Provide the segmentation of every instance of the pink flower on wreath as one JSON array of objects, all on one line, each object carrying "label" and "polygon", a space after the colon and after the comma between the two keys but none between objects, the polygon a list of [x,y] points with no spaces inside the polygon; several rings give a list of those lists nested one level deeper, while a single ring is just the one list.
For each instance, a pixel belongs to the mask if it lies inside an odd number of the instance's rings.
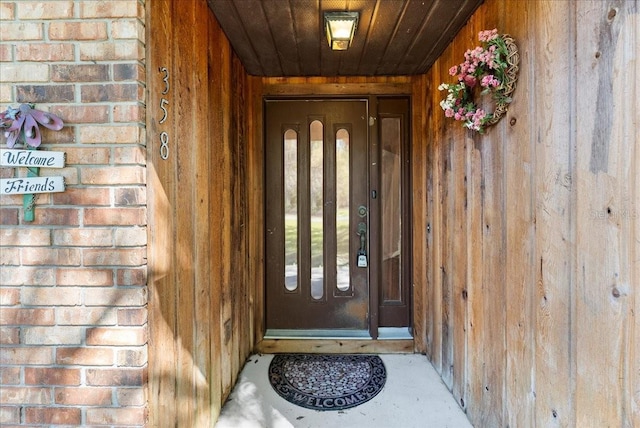
[{"label": "pink flower on wreath", "polygon": [[444,113],[447,118],[450,118],[454,116],[454,110],[449,108],[447,109],[446,109]]},{"label": "pink flower on wreath", "polygon": [[487,75],[482,78],[481,82],[481,86],[486,88],[493,87],[497,87],[500,85],[500,81],[492,75]]},{"label": "pink flower on wreath", "polygon": [[449,69],[449,73],[451,76],[455,76],[458,72],[458,66],[453,66]]},{"label": "pink flower on wreath", "polygon": [[486,116],[486,112],[482,109],[478,109],[474,112],[472,111],[467,114],[468,123],[466,124],[468,128],[475,130],[480,130],[482,126],[482,121]]},{"label": "pink flower on wreath", "polygon": [[5,133],[7,147],[13,148],[18,141],[22,133],[24,133],[24,141],[26,145],[33,147],[38,147],[41,143],[41,136],[38,124],[55,131],[60,130],[63,126],[63,121],[56,115],[46,112],[34,109],[28,104],[21,104],[18,109],[9,108],[4,112],[0,114],[0,126],[9,128]]},{"label": "pink flower on wreath", "polygon": [[488,30],[480,31],[478,37],[479,40],[484,42],[488,42],[498,37],[498,33],[497,29],[492,29],[494,30]]},{"label": "pink flower on wreath", "polygon": [[471,88],[475,87],[477,81],[476,77],[475,77],[471,75],[466,75],[468,76],[464,76],[463,80],[466,85]]}]

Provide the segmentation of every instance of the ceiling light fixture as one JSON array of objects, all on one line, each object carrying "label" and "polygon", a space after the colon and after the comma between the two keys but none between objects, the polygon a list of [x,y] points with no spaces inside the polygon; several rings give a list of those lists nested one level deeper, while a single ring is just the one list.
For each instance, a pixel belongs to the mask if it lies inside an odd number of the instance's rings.
[{"label": "ceiling light fixture", "polygon": [[333,50],[347,50],[351,44],[357,25],[359,17],[359,12],[325,12],[324,16],[326,37],[330,47]]}]

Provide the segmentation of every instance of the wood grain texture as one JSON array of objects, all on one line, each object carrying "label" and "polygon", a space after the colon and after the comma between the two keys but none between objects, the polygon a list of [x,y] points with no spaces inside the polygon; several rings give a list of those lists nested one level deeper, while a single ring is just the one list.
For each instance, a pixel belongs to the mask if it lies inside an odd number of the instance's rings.
[{"label": "wood grain texture", "polygon": [[256,344],[256,351],[262,353],[357,353],[414,353],[414,340],[339,340],[329,339],[317,340],[309,339],[299,340],[287,339],[283,340],[275,339],[266,339]]},{"label": "wood grain texture", "polygon": [[626,387],[624,380],[629,376],[630,342],[632,329],[632,260],[630,256],[633,245],[633,212],[631,196],[634,192],[634,163],[638,142],[631,139],[634,106],[631,98],[621,95],[638,83],[633,67],[637,59],[637,51],[631,42],[637,29],[637,6],[634,2],[613,1],[604,3],[576,3],[576,17],[582,22],[589,22],[592,30],[579,25],[576,38],[577,64],[576,88],[590,84],[593,90],[576,92],[576,108],[577,112],[576,135],[576,171],[572,183],[576,193],[575,209],[577,258],[574,275],[576,282],[575,322],[576,326],[576,392],[575,405],[577,426],[589,423],[602,426],[631,426],[632,420],[625,395]]},{"label": "wood grain texture", "polygon": [[[248,314],[253,271],[248,268],[246,237],[246,154],[247,118],[254,110],[245,106],[248,78],[204,0],[189,2],[148,2],[148,14],[153,31],[148,48],[148,141],[150,261],[150,390],[149,405],[153,426],[211,426],[216,420],[222,405],[253,346],[252,319]],[[169,133],[169,157],[164,161],[159,155],[159,134],[162,130]],[[161,95],[165,87],[159,67],[166,67],[169,74],[169,93]],[[159,106],[163,95],[167,100],[167,122],[160,124],[163,114]],[[215,46],[198,42],[204,34]]]},{"label": "wood grain texture", "polygon": [[[533,191],[533,166],[535,146],[534,137],[530,131],[534,124],[529,114],[532,102],[531,85],[536,77],[530,66],[521,66],[519,76],[520,88],[518,97],[514,99],[504,120],[507,124],[504,131],[504,140],[514,142],[503,146],[505,165],[505,209],[512,214],[506,216],[506,257],[505,270],[506,328],[506,373],[504,411],[505,424],[515,427],[520,426],[525,427],[534,425],[534,414],[535,386],[531,374],[535,357],[533,331],[528,327],[534,324],[535,261],[534,235],[535,231]],[[520,4],[506,3],[505,16],[509,17],[509,27],[507,31],[517,40],[521,41],[519,48],[521,65],[529,64],[532,59],[532,40],[525,36],[532,30],[529,25],[533,5],[529,3]]]},{"label": "wood grain texture", "polygon": [[[637,2],[494,1],[485,1],[424,78],[431,81],[430,105],[423,113],[429,126],[415,143],[428,148],[427,190],[435,197],[426,211],[433,230],[423,257],[429,264],[424,317],[433,321],[427,327],[427,354],[475,426],[636,426],[639,418],[638,307],[638,161],[638,9]],[[484,135],[460,133],[460,123],[443,117],[438,103],[444,97],[434,89],[447,79],[447,68],[462,61],[464,51],[478,45],[477,32],[494,27],[515,37],[521,56],[519,83],[507,116]],[[462,289],[467,293],[467,311],[456,298]],[[453,377],[446,371],[452,354]],[[430,108],[438,118],[426,117]],[[462,151],[465,165],[457,159]]]}]

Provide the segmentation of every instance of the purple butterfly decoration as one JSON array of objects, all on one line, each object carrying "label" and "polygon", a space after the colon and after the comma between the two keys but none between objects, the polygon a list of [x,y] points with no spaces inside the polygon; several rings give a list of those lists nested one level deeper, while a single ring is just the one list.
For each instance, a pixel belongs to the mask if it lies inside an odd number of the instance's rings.
[{"label": "purple butterfly decoration", "polygon": [[29,104],[21,104],[18,109],[9,107],[6,111],[0,114],[0,127],[8,127],[5,133],[7,140],[6,144],[9,148],[13,148],[18,141],[22,132],[24,132],[24,138],[26,145],[36,148],[41,144],[41,134],[39,128],[39,124],[49,129],[57,131],[63,127],[63,121],[57,116],[53,114],[35,109]]}]

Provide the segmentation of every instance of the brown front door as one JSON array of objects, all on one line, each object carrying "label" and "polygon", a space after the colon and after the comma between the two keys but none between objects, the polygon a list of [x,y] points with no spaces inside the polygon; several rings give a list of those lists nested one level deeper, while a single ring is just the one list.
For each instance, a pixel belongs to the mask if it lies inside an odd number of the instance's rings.
[{"label": "brown front door", "polygon": [[[265,147],[265,222],[266,322],[267,332],[323,330],[345,335],[355,332],[370,332],[375,337],[378,326],[409,326],[408,281],[402,279],[400,259],[403,232],[400,219],[404,210],[401,198],[403,191],[401,147],[405,146],[394,127],[399,122],[389,119],[394,126],[378,128],[378,124],[387,123],[387,118],[381,110],[375,120],[371,118],[369,99],[329,100],[266,100],[265,105],[266,142]],[[384,318],[395,318],[397,310],[404,311],[399,321],[389,322]],[[382,141],[370,144],[370,131]],[[384,143],[383,139],[396,141]]]}]

